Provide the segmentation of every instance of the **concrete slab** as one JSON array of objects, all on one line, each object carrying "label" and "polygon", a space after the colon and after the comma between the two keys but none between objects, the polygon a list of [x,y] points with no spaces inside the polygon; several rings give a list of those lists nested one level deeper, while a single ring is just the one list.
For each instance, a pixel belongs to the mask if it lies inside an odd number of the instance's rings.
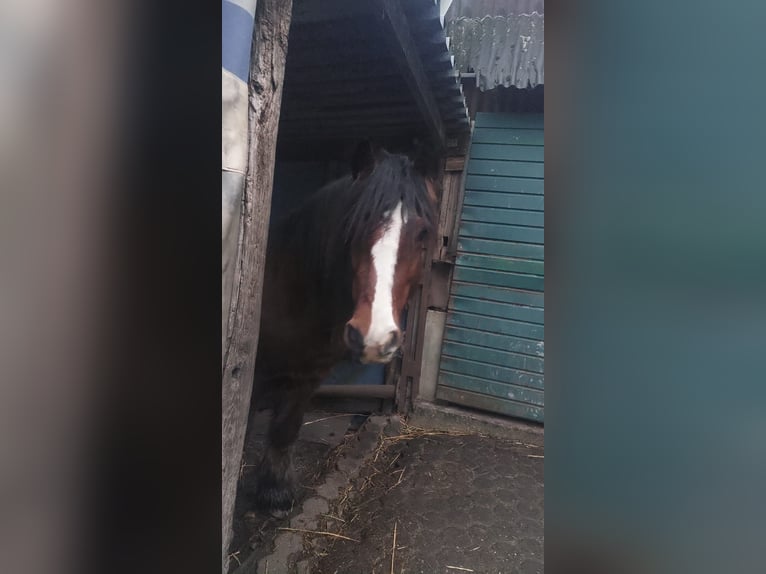
[{"label": "concrete slab", "polygon": [[480,433],[495,437],[509,439],[540,446],[544,446],[544,429],[542,425],[479,412],[469,409],[456,407],[424,401],[415,401],[412,411],[408,417],[409,424],[418,427],[437,430]]}]

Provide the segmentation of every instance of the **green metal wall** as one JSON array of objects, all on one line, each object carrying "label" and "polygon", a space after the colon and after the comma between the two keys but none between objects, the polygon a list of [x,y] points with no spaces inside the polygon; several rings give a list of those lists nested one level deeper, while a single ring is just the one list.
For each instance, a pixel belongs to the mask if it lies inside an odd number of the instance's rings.
[{"label": "green metal wall", "polygon": [[451,289],[436,398],[497,413],[544,422],[544,134],[542,114],[526,115],[477,113],[470,151],[458,239],[458,251]]}]

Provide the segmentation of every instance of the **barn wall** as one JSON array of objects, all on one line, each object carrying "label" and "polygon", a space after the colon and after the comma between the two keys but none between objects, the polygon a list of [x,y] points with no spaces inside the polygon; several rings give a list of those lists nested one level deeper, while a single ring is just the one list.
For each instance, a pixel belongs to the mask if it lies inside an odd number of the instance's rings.
[{"label": "barn wall", "polygon": [[467,167],[454,268],[442,347],[436,398],[489,411],[542,422],[544,410],[544,148],[542,115],[478,113]]}]

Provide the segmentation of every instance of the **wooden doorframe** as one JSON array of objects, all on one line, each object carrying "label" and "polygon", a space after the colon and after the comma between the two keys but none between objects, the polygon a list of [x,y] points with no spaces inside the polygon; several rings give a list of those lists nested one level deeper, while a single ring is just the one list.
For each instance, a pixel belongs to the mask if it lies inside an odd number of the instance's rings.
[{"label": "wooden doorframe", "polygon": [[396,408],[399,413],[406,414],[411,410],[413,400],[418,397],[423,357],[424,344],[426,337],[426,320],[428,311],[431,306],[446,307],[446,298],[440,294],[448,293],[451,274],[433,273],[434,266],[446,264],[451,267],[453,261],[459,217],[466,160],[466,155],[449,156],[444,160],[441,178],[441,193],[438,206],[437,232],[433,242],[428,247],[424,272],[418,288],[410,299],[408,316],[407,335],[403,348],[403,354],[396,378]]},{"label": "wooden doorframe", "polygon": [[225,346],[223,361],[222,386],[222,572],[228,570],[228,552],[232,537],[233,515],[252,390],[258,336],[267,239],[269,223],[277,136],[292,6],[292,0],[258,0],[255,13],[248,88],[248,164],[240,222],[240,243],[232,297],[232,320],[231,335]]}]

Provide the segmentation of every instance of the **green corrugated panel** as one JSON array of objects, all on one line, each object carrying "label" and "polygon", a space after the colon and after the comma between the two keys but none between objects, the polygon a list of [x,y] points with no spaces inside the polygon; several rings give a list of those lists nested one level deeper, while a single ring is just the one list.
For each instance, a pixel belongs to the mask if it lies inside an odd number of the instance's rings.
[{"label": "green corrugated panel", "polygon": [[544,189],[544,183],[542,179],[521,178],[478,175],[473,175],[467,174],[465,185],[466,190],[507,192],[527,194],[543,195]]},{"label": "green corrugated panel", "polygon": [[473,132],[472,143],[497,144],[517,145],[540,146],[544,146],[544,135],[541,130],[521,129],[485,128],[477,129]]},{"label": "green corrugated panel", "polygon": [[443,400],[474,408],[493,412],[513,417],[526,419],[542,423],[544,419],[544,408],[535,406],[527,403],[513,401],[454,388],[444,385],[438,385],[436,395],[437,399]]},{"label": "green corrugated panel", "polygon": [[[443,356],[441,364],[443,371],[468,378],[473,377],[481,380],[476,382],[482,387],[472,385],[467,381],[460,385],[450,385],[478,392],[480,387],[485,394],[492,394],[496,396],[502,396],[503,390],[508,384],[519,388],[516,396],[507,395],[503,397],[521,401],[524,388],[543,389],[543,375],[539,373],[530,373],[522,370],[477,362],[469,359]],[[533,396],[541,396],[543,392],[537,392]]]},{"label": "green corrugated panel", "polygon": [[542,179],[544,176],[544,164],[535,162],[490,160],[474,159],[470,159],[468,163],[467,174],[479,175],[512,177],[535,178]]},{"label": "green corrugated panel", "polygon": [[490,207],[536,211],[544,211],[544,196],[538,195],[519,194],[502,192],[490,192],[466,190],[464,197],[464,206],[471,206]]},{"label": "green corrugated panel", "polygon": [[450,341],[521,354],[525,354],[531,356],[544,357],[544,342],[541,340],[534,340],[511,336],[504,333],[493,333],[484,331],[480,331],[472,328],[465,328],[448,325],[446,328],[444,337],[445,341]]},{"label": "green corrugated panel", "polygon": [[475,121],[476,128],[492,128],[513,129],[517,128],[526,129],[533,129],[543,131],[544,127],[544,114],[502,114],[494,113],[480,112],[476,114]]},{"label": "green corrugated panel", "polygon": [[544,278],[536,275],[528,275],[470,268],[461,266],[457,266],[454,272],[454,279],[458,281],[490,285],[501,287],[513,288],[529,290],[544,290]]},{"label": "green corrugated panel", "polygon": [[465,184],[465,191],[458,232],[457,253],[442,352],[437,398],[507,415],[543,421],[544,383],[544,121],[543,115],[477,114]]},{"label": "green corrugated panel", "polygon": [[446,341],[443,347],[442,356],[446,356],[462,358],[471,358],[477,361],[509,368],[514,368],[534,373],[544,373],[544,362],[543,358],[518,353],[513,353],[490,348],[454,342],[452,341]]},{"label": "green corrugated panel", "polygon": [[457,296],[453,296],[450,301],[450,308],[454,310],[463,312],[537,324],[544,325],[544,310],[540,308],[469,298]]},{"label": "green corrugated panel", "polygon": [[477,238],[463,237],[458,237],[458,251],[464,253],[471,253],[525,258],[543,261],[544,257],[544,246],[542,245],[519,243],[497,240],[490,240]]},{"label": "green corrugated panel", "polygon": [[544,274],[544,262],[520,258],[513,258],[460,253],[457,258],[457,265],[464,267],[468,267],[480,269],[537,275],[542,277]]},{"label": "green corrugated panel", "polygon": [[543,244],[544,240],[544,231],[540,228],[533,228],[529,227],[482,223],[469,221],[462,222],[459,231],[459,236],[477,238],[530,243]]},{"label": "green corrugated panel", "polygon": [[497,287],[488,285],[465,283],[455,280],[452,284],[452,297],[456,296],[507,303],[539,308],[542,310],[544,306],[544,292],[522,290],[506,287],[508,286]]},{"label": "green corrugated panel", "polygon": [[544,340],[544,326],[540,325],[483,316],[456,311],[449,313],[447,320],[448,325],[479,330],[502,335],[512,335],[518,337],[534,340]]},{"label": "green corrugated panel", "polygon": [[531,211],[499,208],[483,207],[464,205],[461,217],[463,221],[468,221],[537,227],[544,228],[544,214],[539,211]]},{"label": "green corrugated panel", "polygon": [[544,162],[544,146],[517,145],[513,144],[487,144],[475,143],[471,148],[471,159],[501,160],[509,160],[539,162]]}]

